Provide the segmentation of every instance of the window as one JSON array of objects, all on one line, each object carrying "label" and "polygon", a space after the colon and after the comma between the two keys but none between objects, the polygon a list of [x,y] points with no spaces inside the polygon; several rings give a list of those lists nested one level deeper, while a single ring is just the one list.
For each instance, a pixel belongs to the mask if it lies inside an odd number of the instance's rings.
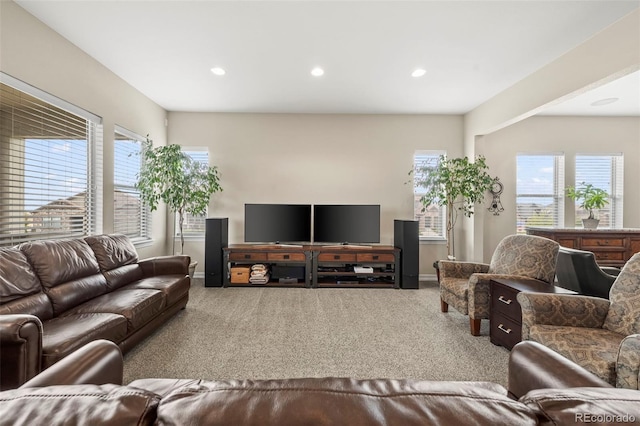
[{"label": "window", "polygon": [[425,208],[421,201],[421,197],[425,194],[425,190],[416,184],[420,179],[421,175],[417,172],[418,168],[437,164],[441,155],[446,155],[445,151],[419,151],[414,154],[414,190],[414,217],[419,223],[419,235],[421,239],[445,239],[446,228],[443,225],[446,215],[446,207],[437,205],[430,205]]},{"label": "window", "polygon": [[[575,164],[575,186],[579,186],[583,182],[604,190],[609,194],[609,203],[605,208],[594,211],[595,217],[600,218],[599,227],[610,228],[621,228],[623,224],[623,154],[588,154],[576,155]],[[582,219],[588,217],[588,212],[580,208],[578,202],[576,202],[575,221],[576,225],[582,226]]]},{"label": "window", "polygon": [[525,233],[525,226],[546,227],[562,227],[564,222],[564,154],[517,154],[516,210],[517,226],[517,233]]},{"label": "window", "polygon": [[[206,213],[200,216],[193,216],[187,213],[185,215],[183,226],[183,232],[185,237],[199,237],[204,236],[206,223],[205,218],[206,220],[207,215]],[[181,150],[195,161],[207,165],[209,164],[207,148],[199,149],[201,148],[184,148]],[[180,236],[177,214],[175,220],[175,236],[178,237]]]},{"label": "window", "polygon": [[126,235],[135,242],[150,240],[150,212],[146,205],[141,202],[140,192],[135,186],[140,171],[142,158],[141,153],[144,138],[116,125],[114,144],[114,232]]},{"label": "window", "polygon": [[22,242],[39,239],[53,239],[84,236],[102,232],[101,217],[97,212],[101,211],[102,126],[100,118],[77,107],[0,72],[0,108],[2,112],[0,127],[0,246],[11,246]]}]

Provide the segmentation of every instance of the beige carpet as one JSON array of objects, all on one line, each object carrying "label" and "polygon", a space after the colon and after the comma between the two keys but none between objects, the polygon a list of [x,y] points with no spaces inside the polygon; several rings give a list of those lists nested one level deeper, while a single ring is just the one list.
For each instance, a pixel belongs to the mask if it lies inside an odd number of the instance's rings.
[{"label": "beige carpet", "polygon": [[235,288],[204,288],[202,280],[193,280],[188,307],[125,356],[125,384],[137,378],[154,377],[218,379],[239,378],[256,379],[302,377],[409,378],[435,380],[492,381],[506,386],[508,351],[489,342],[487,321],[483,321],[480,338],[469,335],[468,318],[451,309],[449,314],[440,314],[437,283],[421,283],[420,290],[362,289]]}]

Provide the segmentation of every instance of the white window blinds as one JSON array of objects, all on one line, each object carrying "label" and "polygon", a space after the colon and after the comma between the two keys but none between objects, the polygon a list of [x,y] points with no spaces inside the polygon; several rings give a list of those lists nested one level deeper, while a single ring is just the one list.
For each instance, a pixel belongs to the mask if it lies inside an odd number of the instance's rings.
[{"label": "white window blinds", "polygon": [[445,155],[446,151],[417,151],[414,155],[414,217],[419,223],[419,235],[421,239],[446,239],[444,223],[446,215],[446,207],[437,205],[430,205],[425,208],[420,200],[425,193],[425,189],[416,184],[421,178],[420,168],[424,170],[425,166],[433,166],[437,165],[441,155]]},{"label": "white window blinds", "polygon": [[150,236],[150,212],[146,205],[141,201],[140,192],[136,187],[137,179],[140,171],[142,158],[141,154],[143,137],[116,125],[114,145],[114,232],[124,234],[136,242],[148,240]]},{"label": "white window blinds", "polygon": [[101,232],[101,219],[97,212],[101,210],[102,129],[99,118],[76,107],[4,74],[0,74],[0,122],[0,246],[9,246],[31,240],[77,237]]},{"label": "white window blinds", "polygon": [[[186,213],[183,225],[183,232],[185,237],[199,237],[204,236],[205,232],[206,220],[207,214],[196,216]],[[184,147],[183,152],[191,157],[195,161],[209,166],[208,151],[206,150],[199,150],[195,148],[192,149]],[[180,236],[178,221],[177,216],[175,219],[175,235]]]},{"label": "white window blinds", "polygon": [[[579,186],[583,182],[604,190],[609,194],[609,203],[602,209],[594,210],[594,216],[600,220],[598,228],[622,228],[623,224],[623,156],[620,152],[615,154],[582,154],[576,155],[575,164],[575,186]],[[582,219],[588,217],[588,211],[579,207],[580,202],[576,202],[576,207],[575,224],[582,227]]]},{"label": "white window blinds", "polygon": [[516,209],[517,233],[524,233],[527,226],[538,227],[562,227],[564,220],[564,154],[517,154],[517,160]]}]

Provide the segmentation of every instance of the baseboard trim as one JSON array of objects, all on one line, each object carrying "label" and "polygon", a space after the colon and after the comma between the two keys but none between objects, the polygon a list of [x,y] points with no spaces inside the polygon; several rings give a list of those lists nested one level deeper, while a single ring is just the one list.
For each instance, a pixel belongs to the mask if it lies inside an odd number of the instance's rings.
[{"label": "baseboard trim", "polygon": [[437,279],[437,275],[435,274],[420,274],[419,276],[419,280],[422,281],[436,281]]}]

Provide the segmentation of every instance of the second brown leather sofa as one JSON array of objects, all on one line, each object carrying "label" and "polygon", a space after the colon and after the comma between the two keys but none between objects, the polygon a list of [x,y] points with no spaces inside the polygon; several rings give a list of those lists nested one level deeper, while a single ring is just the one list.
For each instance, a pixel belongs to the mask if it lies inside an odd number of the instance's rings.
[{"label": "second brown leather sofa", "polygon": [[99,339],[114,341],[125,352],[156,329],[170,317],[186,306],[189,297],[190,281],[188,274],[189,256],[169,256],[140,260],[132,242],[125,235],[98,235],[82,239],[37,241],[23,244],[17,247],[0,249],[0,344],[3,348],[0,363],[0,389],[15,388],[43,369],[52,365],[87,343]]}]

